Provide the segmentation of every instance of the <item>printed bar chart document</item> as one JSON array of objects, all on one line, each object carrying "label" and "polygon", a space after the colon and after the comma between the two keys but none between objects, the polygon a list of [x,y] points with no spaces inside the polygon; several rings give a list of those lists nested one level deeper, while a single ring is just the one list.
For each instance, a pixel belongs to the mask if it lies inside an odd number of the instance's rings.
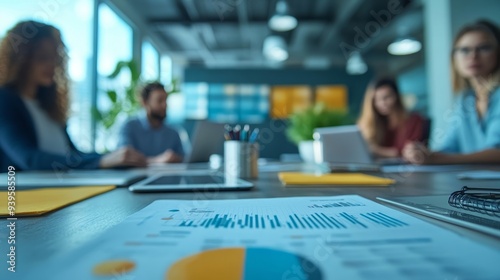
[{"label": "printed bar chart document", "polygon": [[53,261],[52,265],[34,268],[34,275],[50,272],[54,279],[220,279],[224,280],[247,279],[425,279],[497,279],[500,274],[500,251],[473,242],[454,233],[356,195],[346,196],[282,198],[235,200],[157,200],[93,241],[68,255]]}]

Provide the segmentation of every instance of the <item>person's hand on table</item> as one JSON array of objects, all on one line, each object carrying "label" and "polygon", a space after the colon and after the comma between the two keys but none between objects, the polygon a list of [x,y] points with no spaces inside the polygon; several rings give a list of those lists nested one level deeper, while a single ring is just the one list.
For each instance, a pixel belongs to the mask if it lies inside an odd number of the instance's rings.
[{"label": "person's hand on table", "polygon": [[369,148],[371,152],[375,155],[379,157],[386,158],[394,158],[398,157],[398,150],[394,148],[388,147],[383,147],[379,145],[373,143],[369,143]]},{"label": "person's hand on table", "polygon": [[156,163],[177,163],[182,162],[183,159],[182,156],[181,156],[177,154],[173,151],[169,149],[159,155],[154,157],[148,158],[148,162],[149,164]]},{"label": "person's hand on table", "polygon": [[407,144],[406,144],[402,151],[402,155],[404,159],[410,163],[419,165],[426,164],[430,164],[432,161],[432,154],[426,146],[421,143],[417,142],[411,142]]},{"label": "person's hand on table", "polygon": [[101,158],[100,163],[100,168],[106,169],[104,168],[125,167],[145,167],[147,164],[147,159],[144,155],[132,148],[128,147],[124,147],[105,155]]}]

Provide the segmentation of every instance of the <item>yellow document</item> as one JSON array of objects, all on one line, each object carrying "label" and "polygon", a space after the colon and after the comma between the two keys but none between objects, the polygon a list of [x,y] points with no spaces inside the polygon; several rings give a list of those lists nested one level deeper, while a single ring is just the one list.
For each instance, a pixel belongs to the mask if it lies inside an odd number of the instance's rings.
[{"label": "yellow document", "polygon": [[333,173],[317,175],[313,174],[293,172],[280,172],[278,175],[281,182],[286,186],[292,185],[295,187],[307,187],[310,185],[324,185],[347,186],[387,186],[395,183],[395,180],[391,179],[373,176],[360,173]]},{"label": "yellow document", "polygon": [[[114,189],[116,186],[87,186],[83,187],[46,188],[41,189],[23,190],[15,191],[14,200],[9,200],[8,193],[7,191],[0,192],[0,216],[9,216],[13,217],[26,216],[35,216],[44,214],[48,212],[56,210],[68,205],[72,204]],[[10,210],[14,210],[15,216],[10,216]],[[9,209],[8,206],[14,206],[15,209]],[[15,202],[15,205],[11,203],[9,205],[9,201]]]}]

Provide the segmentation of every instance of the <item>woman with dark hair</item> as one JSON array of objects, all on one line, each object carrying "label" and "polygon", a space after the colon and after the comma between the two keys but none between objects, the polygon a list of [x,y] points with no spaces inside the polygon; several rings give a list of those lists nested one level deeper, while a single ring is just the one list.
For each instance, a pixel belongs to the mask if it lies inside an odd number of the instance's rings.
[{"label": "woman with dark hair", "polygon": [[404,108],[398,86],[394,80],[390,78],[384,78],[375,81],[369,86],[365,95],[361,116],[358,122],[358,125],[373,154],[379,157],[392,158],[400,156],[404,145],[412,141],[424,141],[425,127],[425,121],[421,116],[415,113],[410,113]]},{"label": "woman with dark hair", "polygon": [[454,90],[458,95],[448,131],[442,137],[432,140],[439,146],[436,152],[431,152],[418,143],[412,143],[405,147],[403,154],[408,161],[417,164],[451,164],[500,163],[500,91],[499,87],[500,79],[500,29],[489,21],[481,20],[461,29],[455,38],[451,55],[452,83]]},{"label": "woman with dark hair", "polygon": [[83,169],[106,168],[122,166],[142,166],[146,165],[146,158],[128,147],[103,156],[96,154],[88,154],[78,151],[69,138],[66,131],[66,125],[68,106],[68,94],[69,86],[66,69],[67,55],[59,30],[53,26],[33,21],[25,21],[19,23],[10,30],[0,44],[0,170],[6,171],[8,166],[15,166],[18,170]]}]

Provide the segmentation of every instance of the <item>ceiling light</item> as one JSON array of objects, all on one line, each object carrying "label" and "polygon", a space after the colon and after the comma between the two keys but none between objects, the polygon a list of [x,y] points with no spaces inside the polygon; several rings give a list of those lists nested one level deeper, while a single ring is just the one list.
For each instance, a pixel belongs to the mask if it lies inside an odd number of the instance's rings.
[{"label": "ceiling light", "polygon": [[421,50],[422,46],[422,44],[418,41],[412,38],[408,37],[404,38],[402,38],[398,39],[389,45],[387,49],[390,54],[395,55],[407,55],[415,53]]},{"label": "ceiling light", "polygon": [[264,56],[268,59],[274,61],[283,61],[287,59],[288,59],[289,55],[286,43],[283,37],[277,36],[273,35],[275,36],[270,36],[268,37],[264,40],[263,49]]},{"label": "ceiling light", "polygon": [[347,61],[346,70],[348,74],[353,75],[360,75],[366,73],[368,69],[368,67],[364,60],[359,52],[356,51],[352,53]]},{"label": "ceiling light", "polygon": [[290,15],[288,5],[285,0],[278,0],[276,7],[276,11],[274,15],[270,18],[269,22],[269,26],[272,30],[280,32],[284,32],[289,31],[297,27],[298,22],[296,18]]}]

